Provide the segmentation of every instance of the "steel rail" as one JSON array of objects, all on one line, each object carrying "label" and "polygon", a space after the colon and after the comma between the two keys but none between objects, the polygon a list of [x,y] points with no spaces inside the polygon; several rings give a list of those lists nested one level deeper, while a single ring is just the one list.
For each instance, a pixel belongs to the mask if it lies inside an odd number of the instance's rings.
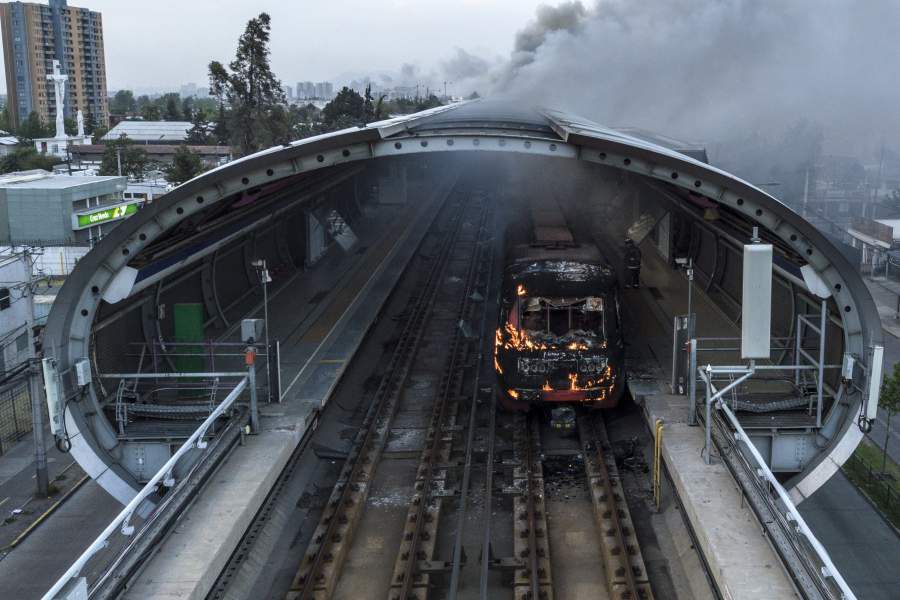
[{"label": "steel rail", "polygon": [[[481,371],[484,366],[484,358],[485,338],[488,308],[487,299],[493,280],[493,243],[489,240],[484,244],[490,244],[489,249],[485,250],[482,257],[482,262],[487,262],[487,270],[484,285],[482,312],[477,339],[478,350],[475,362],[475,375],[473,380],[463,474],[459,492],[460,499],[457,515],[457,526],[452,557],[450,585],[448,596],[450,600],[455,600],[458,594],[460,573],[462,561],[462,543],[467,505],[467,498],[470,485],[477,414]],[[493,424],[495,417],[492,409],[490,416],[489,444],[491,448],[487,465],[487,477],[491,478],[493,447]],[[488,566],[488,555],[482,554],[482,575]],[[490,502],[485,505],[488,515],[490,515]],[[486,524],[491,521],[488,517]]]},{"label": "steel rail", "polygon": [[[467,366],[463,361],[469,348],[460,328],[455,326],[450,343],[450,349],[442,378],[441,390],[435,403],[426,439],[431,445],[424,448],[420,460],[415,487],[419,492],[414,497],[407,515],[407,524],[396,561],[392,582],[392,591],[388,593],[390,600],[408,600],[416,583],[416,572],[420,558],[420,544],[423,540],[426,521],[430,529],[436,529],[440,513],[440,504],[434,508],[434,514],[425,516],[431,505],[436,460],[446,465],[449,455],[449,441],[443,438],[442,433],[450,416],[450,404],[458,409],[455,398],[460,395],[460,377]],[[459,300],[458,317],[465,320],[475,302],[471,295],[476,291],[479,267],[485,259],[482,242],[487,230],[489,210],[482,202],[480,218],[467,271],[465,288]],[[459,564],[455,561],[450,569],[458,571]],[[399,593],[393,592],[393,587],[399,583]],[[425,561],[430,560],[430,551],[425,553]],[[483,334],[477,338],[480,342],[483,338]]]},{"label": "steel rail", "polygon": [[496,420],[497,405],[496,400],[496,392],[491,394],[491,400],[489,410],[489,422],[488,426],[489,436],[487,443],[484,502],[486,518],[484,520],[484,531],[481,556],[480,583],[480,600],[488,600],[488,580],[492,553],[491,540],[491,516],[493,497],[494,456],[495,448]]},{"label": "steel rail", "polygon": [[[346,542],[350,538],[368,494],[369,486],[380,458],[404,383],[408,375],[438,290],[453,247],[460,233],[464,204],[454,215],[434,261],[407,320],[384,377],[381,382],[347,459],[311,541],[311,549],[307,550],[286,596],[286,600],[307,600],[313,597],[318,587],[323,586],[326,598],[332,594],[346,551]],[[333,544],[341,544],[337,556],[329,550]],[[326,561],[332,566],[327,575],[321,572]],[[346,529],[342,534],[337,531],[339,526]]]},{"label": "steel rail", "polygon": [[510,564],[515,570],[513,581],[515,600],[553,600],[550,552],[547,536],[547,525],[544,501],[545,494],[542,465],[540,455],[540,436],[538,419],[533,413],[527,416],[520,413],[514,416],[514,441],[515,453],[518,464],[513,471],[514,485],[520,493],[514,498],[513,508],[514,530],[514,556]]},{"label": "steel rail", "polygon": [[596,424],[597,417],[581,416],[578,420],[578,430],[584,457],[585,471],[593,507],[599,530],[600,546],[610,597],[616,600],[653,600],[653,595],[633,525],[627,530],[625,523],[633,523],[614,461],[609,459],[603,449],[608,443],[604,424]]}]

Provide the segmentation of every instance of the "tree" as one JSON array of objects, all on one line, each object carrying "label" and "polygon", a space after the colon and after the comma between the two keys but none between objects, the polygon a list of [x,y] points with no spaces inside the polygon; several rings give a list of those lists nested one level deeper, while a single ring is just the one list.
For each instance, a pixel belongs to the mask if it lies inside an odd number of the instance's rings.
[{"label": "tree", "polygon": [[209,69],[211,93],[219,100],[221,106],[228,105],[227,121],[226,125],[232,143],[242,155],[254,152],[261,148],[272,144],[282,123],[283,107],[280,112],[276,109],[286,103],[282,84],[274,75],[269,65],[271,20],[267,13],[261,13],[258,17],[250,20],[239,40],[235,58],[227,68],[218,61],[210,62]]},{"label": "tree", "polygon": [[896,362],[893,367],[893,371],[890,375],[886,377],[882,385],[879,401],[879,406],[887,412],[887,418],[885,439],[883,449],[882,473],[886,473],[886,464],[888,448],[888,443],[890,438],[891,432],[890,428],[892,415],[900,410],[900,362]]},{"label": "tree", "polygon": [[133,92],[130,90],[119,90],[112,99],[109,104],[110,113],[124,115],[135,115],[138,111],[138,107]]},{"label": "tree", "polygon": [[19,138],[27,142],[30,142],[37,138],[49,137],[53,134],[48,127],[42,121],[36,112],[31,112],[28,117],[19,127],[16,132]]},{"label": "tree", "polygon": [[0,130],[9,133],[12,129],[8,107],[9,106],[4,106],[0,112]]},{"label": "tree", "polygon": [[172,163],[164,168],[165,177],[168,182],[179,185],[195,177],[204,171],[203,165],[198,154],[194,153],[185,145],[180,145],[176,151]]},{"label": "tree", "polygon": [[31,147],[18,148],[0,159],[0,173],[6,173],[36,169],[41,169],[52,171],[53,166],[62,162],[59,158],[53,155],[39,154],[32,145]]},{"label": "tree", "polygon": [[218,117],[212,132],[212,136],[218,145],[229,145],[231,136],[228,124],[228,117],[223,103],[220,103],[218,107]]},{"label": "tree", "polygon": [[194,99],[191,97],[186,97],[182,99],[181,112],[183,121],[193,121],[195,112],[194,105]]},{"label": "tree", "polygon": [[[99,171],[99,175],[124,175],[136,180],[142,180],[149,166],[146,152],[124,135],[117,140],[107,142]],[[118,170],[121,162],[121,172]]]},{"label": "tree", "polygon": [[193,145],[207,145],[211,143],[210,125],[203,110],[199,110],[194,113],[192,121],[192,127],[188,130],[186,142]]},{"label": "tree", "polygon": [[84,116],[84,131],[86,135],[93,135],[96,125],[93,112],[89,110]]},{"label": "tree", "polygon": [[145,104],[141,109],[141,115],[144,120],[151,121],[157,121],[161,120],[161,112],[159,108],[156,104]]},{"label": "tree", "polygon": [[336,130],[361,124],[365,121],[366,104],[364,98],[357,92],[347,87],[343,87],[331,102],[323,108],[322,113],[324,124],[328,130]]},{"label": "tree", "polygon": [[176,93],[167,93],[162,98],[160,103],[163,105],[162,114],[163,121],[179,121],[183,118],[180,109],[180,95]]}]

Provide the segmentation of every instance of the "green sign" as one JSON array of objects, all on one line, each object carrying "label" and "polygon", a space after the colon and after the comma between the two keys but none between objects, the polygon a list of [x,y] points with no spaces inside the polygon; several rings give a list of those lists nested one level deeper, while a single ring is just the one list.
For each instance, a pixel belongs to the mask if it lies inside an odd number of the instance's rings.
[{"label": "green sign", "polygon": [[133,203],[125,204],[107,208],[88,213],[77,214],[77,228],[86,228],[92,226],[127,217],[137,212],[139,204],[137,201]]}]

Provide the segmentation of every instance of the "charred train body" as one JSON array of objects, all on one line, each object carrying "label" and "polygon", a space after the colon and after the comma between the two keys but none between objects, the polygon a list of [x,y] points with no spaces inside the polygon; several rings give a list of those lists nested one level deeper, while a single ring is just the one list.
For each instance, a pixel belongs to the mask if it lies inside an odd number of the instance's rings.
[{"label": "charred train body", "polygon": [[501,298],[500,320],[495,335],[495,369],[500,385],[502,402],[508,407],[523,410],[539,404],[577,403],[599,408],[609,408],[616,405],[624,389],[623,342],[619,317],[618,284],[615,272],[595,245],[577,240],[567,225],[563,214],[554,201],[531,208],[530,240],[508,235]]}]

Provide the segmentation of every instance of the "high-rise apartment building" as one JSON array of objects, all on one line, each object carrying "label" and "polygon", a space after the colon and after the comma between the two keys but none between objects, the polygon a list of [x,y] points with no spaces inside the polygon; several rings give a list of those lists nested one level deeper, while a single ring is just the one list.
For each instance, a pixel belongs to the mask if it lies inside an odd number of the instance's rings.
[{"label": "high-rise apartment building", "polygon": [[46,76],[53,73],[53,60],[59,60],[61,69],[67,76],[64,106],[65,117],[73,118],[79,110],[96,125],[108,125],[108,103],[102,21],[101,14],[87,9],[67,6],[66,0],[50,0],[49,5],[33,3],[11,2],[0,4],[0,21],[7,86],[8,108],[12,127],[16,127],[34,111],[46,124],[53,124],[56,114],[56,102],[53,84]]}]

